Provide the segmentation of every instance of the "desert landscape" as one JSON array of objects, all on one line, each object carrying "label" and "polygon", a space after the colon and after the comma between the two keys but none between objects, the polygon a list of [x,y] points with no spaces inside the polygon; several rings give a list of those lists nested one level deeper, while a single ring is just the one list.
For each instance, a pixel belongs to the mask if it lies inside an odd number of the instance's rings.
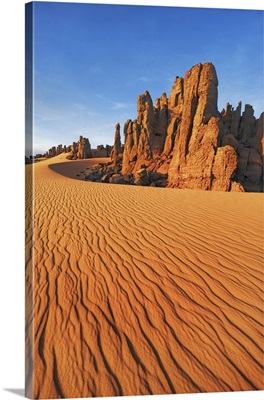
[{"label": "desert landscape", "polygon": [[[80,397],[257,390],[263,389],[263,193],[221,192],[104,184],[84,181],[76,176],[81,171],[95,164],[97,159],[69,161],[64,154],[38,163],[26,166],[27,197],[26,210],[28,217],[33,212],[34,220],[26,219],[26,290],[27,298],[26,341],[27,357],[26,381],[27,395],[36,398]],[[32,192],[35,197],[32,205]]]},{"label": "desert landscape", "polygon": [[128,120],[124,127],[124,144],[121,143],[120,125],[116,124],[110,156],[97,158],[92,155],[105,153],[101,147],[92,153],[89,139],[82,136],[70,146],[53,147],[46,155],[46,159],[26,165],[26,390],[28,397],[41,398],[95,397],[210,392],[250,391],[263,390],[263,210],[263,114],[256,120],[252,106],[247,105],[241,116],[241,102],[235,110],[230,104],[220,113],[217,108],[217,75],[212,63],[196,64],[183,78],[176,77],[169,98],[164,92],[154,108],[150,95],[147,91],[138,97],[136,121]]}]

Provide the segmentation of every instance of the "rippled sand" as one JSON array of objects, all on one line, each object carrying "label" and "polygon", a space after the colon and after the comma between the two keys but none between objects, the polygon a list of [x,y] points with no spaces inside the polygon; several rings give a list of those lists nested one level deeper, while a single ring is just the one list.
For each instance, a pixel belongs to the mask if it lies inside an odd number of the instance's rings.
[{"label": "rippled sand", "polygon": [[[26,291],[27,295],[26,338],[27,359],[26,378],[28,395],[40,398],[82,397],[257,390],[263,387],[263,194],[208,192],[92,183],[81,180],[83,170],[97,160],[66,161],[65,155],[25,167],[28,177],[34,167],[33,238],[34,273],[32,278],[30,256],[31,220],[26,218]],[[31,213],[31,190],[28,179],[26,213]]]}]

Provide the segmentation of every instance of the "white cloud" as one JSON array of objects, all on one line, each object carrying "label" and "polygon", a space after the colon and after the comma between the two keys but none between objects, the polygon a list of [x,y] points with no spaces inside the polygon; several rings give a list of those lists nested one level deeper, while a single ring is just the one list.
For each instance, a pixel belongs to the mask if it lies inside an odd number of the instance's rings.
[{"label": "white cloud", "polygon": [[150,82],[153,80],[150,78],[145,76],[141,76],[143,77],[139,77],[137,80],[139,81],[146,82]]},{"label": "white cloud", "polygon": [[102,100],[106,99],[106,97],[98,93],[96,93],[93,95],[100,99],[104,99]]},{"label": "white cloud", "polygon": [[124,109],[122,108],[126,108],[129,106],[125,103],[121,102],[113,102],[114,105],[113,106],[111,109],[115,110]]},{"label": "white cloud", "polygon": [[84,104],[75,103],[74,105],[77,109],[81,111],[85,111],[86,110],[86,106],[82,105]]}]

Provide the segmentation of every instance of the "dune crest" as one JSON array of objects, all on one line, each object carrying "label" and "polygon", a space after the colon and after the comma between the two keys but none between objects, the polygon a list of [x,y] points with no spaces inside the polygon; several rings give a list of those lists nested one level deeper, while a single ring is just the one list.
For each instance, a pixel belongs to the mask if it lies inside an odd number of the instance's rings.
[{"label": "dune crest", "polygon": [[[61,155],[37,164],[26,166],[27,181],[26,226],[26,291],[27,295],[26,338],[27,365],[26,370],[27,395],[39,398],[83,397],[258,390],[263,388],[263,193],[232,193],[102,184],[80,181],[76,175],[95,160],[68,161]],[[33,212],[33,236],[30,216]]]}]

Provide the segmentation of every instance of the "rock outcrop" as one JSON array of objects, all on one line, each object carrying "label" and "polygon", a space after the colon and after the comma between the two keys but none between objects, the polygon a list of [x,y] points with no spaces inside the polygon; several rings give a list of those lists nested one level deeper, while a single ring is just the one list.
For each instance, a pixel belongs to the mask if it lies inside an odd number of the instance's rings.
[{"label": "rock outcrop", "polygon": [[80,159],[90,158],[92,157],[91,146],[88,138],[84,138],[83,136],[80,136],[78,144],[77,153],[77,158]]},{"label": "rock outcrop", "polygon": [[78,142],[73,142],[71,146],[70,147],[70,153],[67,158],[72,160],[81,159],[92,158],[92,155],[91,146],[88,138],[84,138],[83,136],[80,136]]},{"label": "rock outcrop", "polygon": [[242,102],[234,109],[228,102],[225,109],[220,113],[217,106],[218,92],[218,80],[215,68],[212,63],[196,64],[186,73],[184,78],[176,77],[168,99],[165,93],[156,100],[155,107],[148,91],[139,96],[137,102],[137,120],[128,119],[124,126],[124,148],[121,152],[120,125],[116,124],[115,141],[111,156],[111,162],[107,166],[107,180],[111,183],[111,174],[116,174],[116,167],[119,166],[119,182],[143,185],[162,186],[207,190],[234,191],[263,191],[263,122],[264,114],[257,120],[254,115],[254,109],[247,103],[241,117]]},{"label": "rock outcrop", "polygon": [[59,144],[56,148],[56,146],[54,146],[48,150],[45,154],[46,157],[48,158],[56,156],[62,153],[64,153],[68,151],[66,145]]},{"label": "rock outcrop", "polygon": [[214,190],[226,191],[230,191],[232,187],[232,178],[234,178],[234,174],[237,167],[237,155],[235,150],[232,146],[226,145],[218,148],[215,156],[213,165],[212,170],[212,176],[213,176],[211,189]]},{"label": "rock outcrop", "polygon": [[[92,158],[106,158],[110,156],[113,146],[107,145],[106,146],[102,145],[98,145],[96,149],[92,149],[90,143],[89,139],[82,136],[80,136],[78,142],[74,142],[70,145],[66,146],[61,144],[56,147],[55,145],[44,154],[48,158],[54,157],[62,153],[68,153],[67,159],[72,160]],[[121,144],[121,138],[120,141],[120,145],[123,152],[123,147]],[[119,136],[120,134],[120,126],[119,128]]]},{"label": "rock outcrop", "polygon": [[170,186],[182,188],[196,188],[208,190],[211,188],[212,173],[212,169],[220,132],[220,127],[217,106],[217,88],[218,82],[215,69],[212,64],[207,63],[203,65],[198,64],[185,74],[183,91],[184,95],[181,113],[181,120],[175,141],[173,150],[173,154],[168,173],[168,182]]},{"label": "rock outcrop", "polygon": [[235,174],[234,179],[241,184],[246,191],[251,191],[258,192],[263,191],[263,160],[264,150],[263,127],[264,113],[262,113],[259,119],[255,119],[253,107],[247,104],[246,105],[241,117],[241,102],[235,110],[227,103],[226,110],[222,110],[222,115],[224,127],[224,135],[221,140],[221,145],[224,146],[228,144],[232,146],[236,151],[238,159],[237,168]]},{"label": "rock outcrop", "polygon": [[[70,145],[66,146],[67,145],[62,145],[54,146],[45,153],[46,158],[54,157],[62,153],[68,153],[67,158],[71,160],[83,159],[92,158],[106,158],[110,156],[113,146],[108,145],[104,146],[105,145],[98,145],[96,149],[92,149],[88,138],[85,138],[81,135],[78,142],[74,142]],[[123,151],[123,147],[120,142],[121,147]]]},{"label": "rock outcrop", "polygon": [[115,129],[116,129],[115,132],[114,143],[113,148],[110,155],[111,161],[115,164],[117,164],[120,160],[120,156],[121,156],[123,152],[123,148],[121,144],[120,125],[121,124],[117,123]]}]

